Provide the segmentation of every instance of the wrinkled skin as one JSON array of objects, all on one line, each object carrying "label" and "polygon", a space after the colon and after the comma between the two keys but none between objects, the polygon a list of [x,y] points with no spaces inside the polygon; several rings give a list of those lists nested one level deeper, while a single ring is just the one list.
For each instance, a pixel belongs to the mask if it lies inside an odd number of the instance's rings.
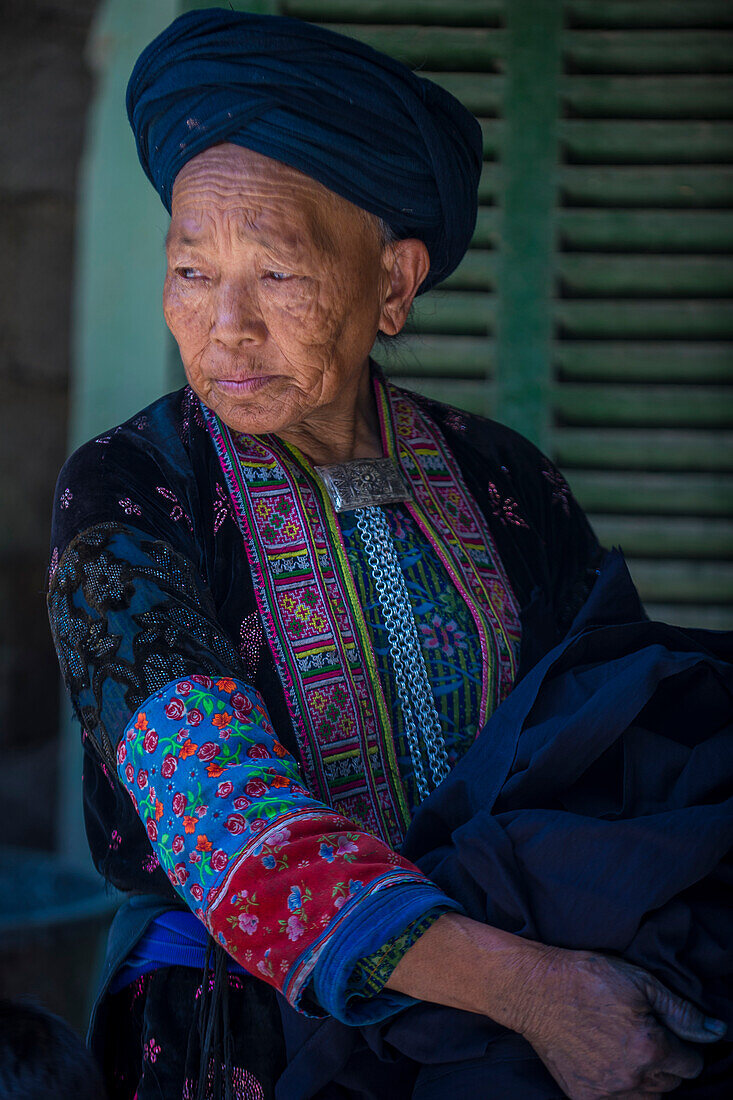
[{"label": "wrinkled skin", "polygon": [[[276,434],[318,464],[381,455],[376,412],[369,385],[368,356],[378,330],[391,335],[401,331],[415,294],[430,267],[424,243],[413,239],[384,245],[376,220],[298,171],[235,145],[223,144],[198,155],[182,169],[174,185],[164,300],[165,318],[179,347],[188,380],[196,394],[235,431]],[[415,997],[482,1013],[525,1035],[571,1100],[632,1099],[661,1095],[700,1070],[701,1056],[679,1040],[714,1041],[699,1012],[643,972],[618,960],[536,944],[449,913],[439,919],[403,957],[387,985]]]},{"label": "wrinkled skin", "polygon": [[720,1038],[726,1026],[706,1019],[695,1006],[673,994],[648,973],[622,960],[589,952],[563,949],[527,940],[455,913],[440,917],[401,959],[387,984],[390,989],[471,1012],[478,1012],[525,1036],[570,1100],[636,1100],[660,1096],[677,1087],[683,1079],[698,1076],[703,1064],[702,1054],[688,1043],[710,1043]]},{"label": "wrinkled skin", "polygon": [[295,169],[235,145],[223,144],[205,151],[186,164],[175,181],[167,249],[168,267],[164,292],[164,316],[179,347],[189,383],[201,399],[235,430],[259,434],[273,431],[316,461],[339,461],[382,454],[368,378],[368,357],[378,330],[393,335],[402,328],[414,296],[430,265],[425,244],[413,239],[383,246],[377,220]]},{"label": "wrinkled skin", "polygon": [[545,952],[543,985],[550,1001],[540,1013],[537,997],[527,1002],[527,1016],[522,1032],[571,1100],[601,1100],[610,1096],[618,1100],[640,1100],[673,1091],[683,1080],[697,1077],[703,1066],[703,1056],[681,1039],[705,1044],[719,1037],[706,1029],[703,1015],[644,971],[619,960],[583,952],[569,952],[556,949]]}]

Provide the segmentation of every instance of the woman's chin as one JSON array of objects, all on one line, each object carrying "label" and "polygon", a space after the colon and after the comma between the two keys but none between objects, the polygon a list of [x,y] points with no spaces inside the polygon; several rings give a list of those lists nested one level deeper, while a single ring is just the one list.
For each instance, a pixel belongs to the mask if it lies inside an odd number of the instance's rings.
[{"label": "woman's chin", "polygon": [[277,434],[281,429],[286,429],[291,422],[288,405],[282,401],[282,393],[273,377],[268,385],[245,389],[223,386],[219,383],[208,387],[205,394],[199,393],[201,400],[231,429],[240,433],[260,435],[271,433]]}]

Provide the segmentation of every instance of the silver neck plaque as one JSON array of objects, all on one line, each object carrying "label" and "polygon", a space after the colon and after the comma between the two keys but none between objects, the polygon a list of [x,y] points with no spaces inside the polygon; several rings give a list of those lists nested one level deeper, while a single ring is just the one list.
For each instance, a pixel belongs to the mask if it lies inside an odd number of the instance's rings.
[{"label": "silver neck plaque", "polygon": [[409,500],[411,496],[408,484],[395,460],[388,457],[377,459],[357,459],[347,463],[315,466],[314,469],[327,491],[336,513]]}]

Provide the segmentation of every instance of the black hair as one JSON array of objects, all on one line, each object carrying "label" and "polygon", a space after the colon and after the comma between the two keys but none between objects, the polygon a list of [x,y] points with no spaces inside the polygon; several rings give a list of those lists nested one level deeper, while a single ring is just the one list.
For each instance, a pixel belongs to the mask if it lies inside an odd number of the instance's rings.
[{"label": "black hair", "polygon": [[93,1057],[71,1026],[59,1017],[32,1003],[0,999],[0,1100],[104,1100],[105,1093],[100,1072]]}]

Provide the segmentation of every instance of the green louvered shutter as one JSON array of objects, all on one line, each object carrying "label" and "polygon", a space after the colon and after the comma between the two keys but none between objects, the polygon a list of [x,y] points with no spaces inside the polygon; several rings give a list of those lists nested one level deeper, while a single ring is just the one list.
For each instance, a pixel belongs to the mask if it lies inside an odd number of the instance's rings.
[{"label": "green louvered shutter", "polygon": [[496,417],[523,432],[556,458],[605,543],[622,545],[650,613],[684,624],[733,628],[733,395],[731,391],[733,318],[733,4],[728,0],[262,0],[233,6],[289,14],[341,30],[399,58],[454,92],[480,119],[485,140],[480,213],[472,247],[458,271],[441,289],[416,302],[411,331],[392,353],[375,352],[395,379],[448,402]]},{"label": "green louvered shutter", "polygon": [[650,613],[681,623],[733,627],[733,394],[730,389],[733,288],[733,4],[718,0],[284,0],[279,11],[333,26],[395,55],[454,91],[482,122],[485,158],[479,220],[472,249],[445,288],[416,303],[412,333],[385,362],[392,376],[424,392],[511,423],[549,451],[564,470],[604,543],[622,545]]},{"label": "green louvered shutter", "polygon": [[650,612],[679,623],[733,627],[733,393],[731,389],[733,318],[733,123],[733,5],[723,0],[566,0],[559,93],[558,178],[552,365],[553,450],[604,542],[622,544]]}]

